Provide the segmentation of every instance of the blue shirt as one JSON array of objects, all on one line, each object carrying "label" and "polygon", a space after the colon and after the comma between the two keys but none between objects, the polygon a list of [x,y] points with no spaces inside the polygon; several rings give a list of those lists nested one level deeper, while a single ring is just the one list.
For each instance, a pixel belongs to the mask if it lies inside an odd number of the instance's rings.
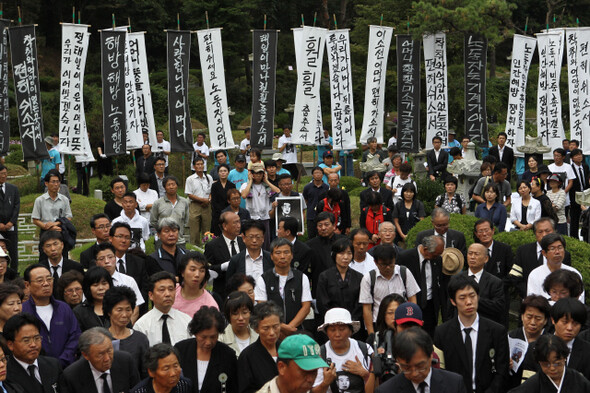
[{"label": "blue shirt", "polygon": [[327,138],[328,144],[326,145],[318,145],[317,147],[318,159],[319,161],[323,161],[323,153],[328,150],[330,150],[330,146],[332,146],[333,140],[333,139],[331,136]]},{"label": "blue shirt", "polygon": [[[232,169],[229,174],[228,177],[228,181],[232,182],[236,187],[238,191],[243,183],[247,183],[248,179],[248,170],[244,169],[240,172],[236,169]],[[240,205],[242,208],[246,208],[245,201],[242,197],[242,199]]]},{"label": "blue shirt", "polygon": [[507,213],[506,209],[504,205],[497,202],[495,202],[489,210],[486,207],[486,203],[482,203],[477,206],[475,213],[475,217],[480,218],[487,218],[491,220],[498,229],[499,232],[504,232],[507,218]]},{"label": "blue shirt", "polygon": [[[319,166],[319,167],[324,168],[333,168],[337,166],[337,164],[333,164],[330,166],[329,166],[322,162]],[[328,177],[325,173],[323,176],[323,182],[327,184],[328,184]],[[338,171],[338,175],[340,178],[340,171]]]},{"label": "blue shirt", "polygon": [[61,164],[61,158],[60,153],[56,150],[51,149],[50,151],[49,149],[49,158],[42,161],[42,166],[41,179],[43,179],[48,172],[53,169],[55,169],[57,164]]}]

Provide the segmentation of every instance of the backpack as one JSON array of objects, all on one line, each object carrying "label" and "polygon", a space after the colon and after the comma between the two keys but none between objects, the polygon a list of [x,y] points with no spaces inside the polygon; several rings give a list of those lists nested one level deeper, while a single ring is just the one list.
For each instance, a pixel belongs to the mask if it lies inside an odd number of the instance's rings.
[{"label": "backpack", "polygon": [[[455,193],[454,198],[455,201],[461,212],[462,210],[462,200],[459,194]],[[435,206],[439,207],[443,207],[442,206],[444,200],[444,196],[445,194],[438,196],[435,203]]]},{"label": "backpack", "polygon": [[[371,297],[374,298],[374,289],[376,281],[376,270],[372,270],[369,272],[370,280]],[[400,273],[404,286],[404,290],[406,287],[407,267],[405,266],[400,266]],[[402,297],[407,298],[406,293],[405,291]]]}]

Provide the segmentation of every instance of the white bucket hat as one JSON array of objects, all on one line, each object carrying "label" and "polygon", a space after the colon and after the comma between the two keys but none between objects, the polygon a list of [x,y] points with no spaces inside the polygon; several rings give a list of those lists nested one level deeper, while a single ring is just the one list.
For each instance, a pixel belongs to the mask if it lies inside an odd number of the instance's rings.
[{"label": "white bucket hat", "polygon": [[351,315],[349,311],[343,308],[332,308],[326,312],[324,319],[324,324],[318,327],[318,331],[325,331],[328,326],[338,324],[344,324],[352,326],[353,334],[357,332],[360,328],[360,321],[352,321]]}]

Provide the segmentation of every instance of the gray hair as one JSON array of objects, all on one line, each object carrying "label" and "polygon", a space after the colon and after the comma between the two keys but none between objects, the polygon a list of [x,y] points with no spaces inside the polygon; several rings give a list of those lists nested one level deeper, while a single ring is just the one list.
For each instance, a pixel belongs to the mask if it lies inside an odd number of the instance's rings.
[{"label": "gray hair", "polygon": [[432,221],[438,217],[441,216],[445,217],[449,219],[450,217],[450,213],[446,210],[442,208],[438,207],[437,207],[433,209],[431,213],[431,221]]},{"label": "gray hair", "polygon": [[444,246],[444,241],[442,237],[437,235],[431,235],[433,236],[428,236],[423,239],[421,243],[422,246],[430,253],[434,253],[441,241]]},{"label": "gray hair", "polygon": [[546,217],[541,217],[533,223],[533,228],[532,226],[533,232],[534,233],[535,233],[537,228],[537,225],[541,223],[548,222],[550,223],[554,231],[555,229],[555,222],[552,218]]},{"label": "gray hair", "polygon": [[369,137],[367,140],[367,144],[375,142],[377,142],[377,138],[375,137]]},{"label": "gray hair", "polygon": [[159,233],[160,232],[165,228],[167,227],[173,229],[180,230],[180,227],[176,220],[170,217],[162,217],[158,222],[156,227],[156,231]]},{"label": "gray hair", "polygon": [[112,341],[113,339],[112,335],[106,328],[100,327],[93,327],[83,332],[80,336],[78,341],[78,345],[80,352],[84,353],[88,353],[92,345],[98,345],[103,343],[106,337],[107,338]]},{"label": "gray hair", "polygon": [[159,360],[165,358],[171,354],[174,354],[179,361],[180,355],[177,349],[169,344],[163,343],[158,343],[151,347],[145,352],[144,359],[144,364],[147,369],[153,371],[157,371],[158,367]]},{"label": "gray hair", "polygon": [[378,231],[381,231],[384,224],[388,225],[391,224],[393,228],[394,233],[396,232],[396,228],[394,224],[390,221],[384,221],[379,224]]},{"label": "gray hair", "polygon": [[266,301],[268,302],[259,303],[255,306],[252,313],[250,317],[250,325],[255,331],[258,327],[259,323],[267,317],[276,316],[282,319],[283,313],[281,308],[272,301]]},{"label": "gray hair", "polygon": [[287,245],[288,246],[290,247],[291,252],[293,252],[293,244],[289,240],[285,238],[277,237],[271,243],[269,248],[270,248],[271,255],[275,248]]}]

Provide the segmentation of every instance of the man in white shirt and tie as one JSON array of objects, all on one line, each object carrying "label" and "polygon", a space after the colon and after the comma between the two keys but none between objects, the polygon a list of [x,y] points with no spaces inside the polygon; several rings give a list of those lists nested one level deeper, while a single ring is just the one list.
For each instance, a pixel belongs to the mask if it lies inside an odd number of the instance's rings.
[{"label": "man in white shirt and tie", "polygon": [[578,149],[571,150],[570,156],[571,166],[576,177],[572,187],[570,190],[570,236],[579,239],[579,226],[581,211],[581,207],[575,200],[575,193],[586,190],[589,186],[590,169],[583,161],[584,158],[582,150]]}]

